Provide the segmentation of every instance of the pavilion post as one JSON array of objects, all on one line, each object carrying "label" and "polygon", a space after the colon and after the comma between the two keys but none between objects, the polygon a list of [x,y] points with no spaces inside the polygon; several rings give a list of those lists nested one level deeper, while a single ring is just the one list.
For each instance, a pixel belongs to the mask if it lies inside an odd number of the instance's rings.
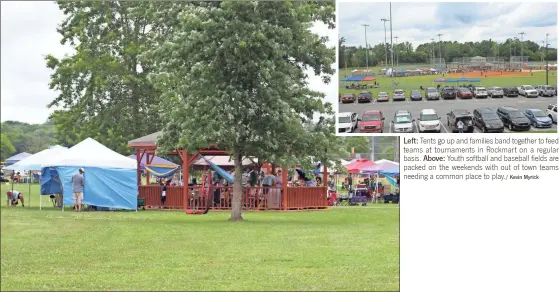
[{"label": "pavilion post", "polygon": [[[150,172],[148,171],[146,171],[146,185],[149,185],[150,183]],[[146,153],[146,165],[149,165],[150,163],[150,153]]]},{"label": "pavilion post", "polygon": [[282,171],[282,186],[281,193],[282,191],[281,200],[281,209],[283,210],[287,210],[287,195],[288,191],[287,180],[287,175],[288,167],[286,164],[285,167]]},{"label": "pavilion post", "polygon": [[140,149],[138,148],[136,148],[136,152],[137,168],[137,183],[139,187],[141,184],[141,170],[140,172],[141,164],[141,159],[140,154],[141,156]]},{"label": "pavilion post", "polygon": [[182,159],[182,166],[183,186],[183,209],[186,211],[188,208],[188,183],[190,167],[189,162],[189,155],[187,150],[180,150],[178,151],[182,151],[183,155],[181,155]]}]

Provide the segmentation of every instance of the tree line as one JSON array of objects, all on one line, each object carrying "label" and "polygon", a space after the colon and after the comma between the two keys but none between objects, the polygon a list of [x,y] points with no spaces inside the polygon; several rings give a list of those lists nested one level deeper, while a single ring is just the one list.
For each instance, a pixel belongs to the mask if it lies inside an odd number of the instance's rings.
[{"label": "tree line", "polygon": [[[452,62],[454,58],[479,56],[486,57],[500,57],[507,61],[513,56],[520,56],[522,50],[523,55],[528,57],[530,61],[540,61],[545,60],[545,48],[541,43],[537,43],[529,40],[523,42],[513,39],[508,39],[504,42],[499,43],[490,39],[477,42],[467,42],[463,43],[447,41],[427,43],[420,44],[416,48],[409,42],[402,42],[394,45],[394,52],[398,52],[398,64],[430,64],[434,49],[435,59],[439,59],[439,44],[442,57],[447,63]],[[366,67],[366,51],[364,46],[349,46],[345,45],[345,38],[341,37],[339,40],[339,68],[352,67]],[[385,54],[385,46],[382,44],[373,45],[369,44],[368,57],[369,66],[381,66],[385,61],[385,57],[388,56],[388,62],[390,65],[390,44],[387,44],[386,49],[387,54]],[[553,63],[557,62],[557,48],[548,48],[547,59]]]},{"label": "tree line", "polygon": [[1,147],[0,158],[1,162],[14,155],[22,152],[35,153],[45,149],[52,145],[56,144],[55,137],[55,126],[49,121],[43,124],[30,124],[14,121],[6,121],[1,123],[1,133],[0,146]]}]

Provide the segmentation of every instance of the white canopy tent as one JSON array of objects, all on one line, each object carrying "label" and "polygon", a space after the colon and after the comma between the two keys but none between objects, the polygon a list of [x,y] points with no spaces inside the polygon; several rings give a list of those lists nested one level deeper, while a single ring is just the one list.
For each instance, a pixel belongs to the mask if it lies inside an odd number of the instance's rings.
[{"label": "white canopy tent", "polygon": [[76,173],[78,168],[84,168],[88,176],[84,189],[84,204],[116,208],[131,209],[133,205],[137,207],[137,179],[136,175],[137,161],[120,154],[110,149],[91,138],[88,138],[69,149],[56,159],[54,159],[43,165],[43,169],[56,170],[64,187],[64,204],[71,204],[71,176]]},{"label": "white canopy tent", "polygon": [[[28,204],[30,207],[31,189],[31,171],[40,171],[44,165],[50,161],[59,157],[69,149],[60,145],[56,145],[48,148],[30,156],[21,160],[14,164],[5,168],[13,171],[29,172],[29,185]],[[42,207],[42,196],[40,196],[40,210]],[[13,190],[13,179],[12,181],[12,192]]]}]

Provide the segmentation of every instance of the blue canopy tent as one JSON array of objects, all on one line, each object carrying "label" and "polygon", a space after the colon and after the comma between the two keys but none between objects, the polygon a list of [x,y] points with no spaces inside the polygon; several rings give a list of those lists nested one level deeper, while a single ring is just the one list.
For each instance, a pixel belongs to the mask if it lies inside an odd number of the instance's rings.
[{"label": "blue canopy tent", "polygon": [[22,153],[17,154],[6,159],[5,162],[8,164],[14,164],[32,155],[26,152],[22,152]]},{"label": "blue canopy tent", "polygon": [[467,82],[470,80],[468,78],[462,77],[458,79],[458,82]]},{"label": "blue canopy tent", "polygon": [[468,82],[481,82],[480,78],[472,78],[468,80],[470,81]]},{"label": "blue canopy tent", "polygon": [[134,160],[115,152],[94,140],[89,137],[65,152],[58,158],[45,164],[42,169],[43,179],[41,190],[59,190],[56,185],[61,186],[64,205],[73,205],[72,176],[76,174],[81,167],[84,171],[85,185],[83,189],[83,204],[92,205],[100,207],[137,210],[138,183],[136,174],[137,162]]},{"label": "blue canopy tent", "polygon": [[361,81],[366,77],[359,75],[355,75],[357,76],[353,76],[346,78],[348,79],[344,81]]},{"label": "blue canopy tent", "polygon": [[456,79],[451,79],[453,78],[449,79],[445,79],[445,81],[443,82],[448,83],[455,83],[459,81]]}]

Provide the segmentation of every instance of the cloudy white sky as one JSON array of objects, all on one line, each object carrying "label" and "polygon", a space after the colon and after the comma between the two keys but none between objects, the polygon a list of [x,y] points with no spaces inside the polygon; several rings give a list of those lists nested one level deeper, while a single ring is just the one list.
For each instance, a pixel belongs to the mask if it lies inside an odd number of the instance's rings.
[{"label": "cloudy white sky", "polygon": [[[406,41],[411,42],[415,49],[419,44],[430,42],[431,37],[438,40],[437,34],[442,33],[441,40],[462,42],[469,41],[479,41],[489,39],[500,42],[512,37],[521,37],[518,33],[525,32],[524,40],[531,40],[541,45],[546,33],[550,33],[549,42],[552,47],[557,47],[557,3],[537,3],[527,1],[523,3],[493,3],[423,2],[392,2],[392,27],[394,35],[399,37],[398,42]],[[348,2],[338,4],[340,35],[346,38],[348,45],[365,45],[364,24],[370,25],[367,29],[367,41],[373,46],[384,42],[384,26],[381,18],[390,19],[389,2],[379,3]],[[387,40],[390,43],[390,22],[386,22]]]},{"label": "cloudy white sky", "polygon": [[[72,48],[60,45],[60,36],[56,31],[57,25],[65,18],[54,2],[29,2],[25,1],[11,2],[1,1],[1,121],[12,120],[31,123],[44,123],[51,111],[45,106],[56,97],[57,93],[48,87],[51,72],[45,65],[44,56],[50,53],[57,57],[61,57],[72,52]],[[320,77],[315,77],[313,73],[309,72],[311,88],[326,92],[328,101],[335,102],[337,93],[337,83],[333,82],[328,85],[323,84]],[[330,37],[329,45],[334,47],[337,43],[337,35],[336,30],[330,30],[324,25],[317,25],[313,28],[313,32]],[[337,81],[337,76],[332,78]]]}]

